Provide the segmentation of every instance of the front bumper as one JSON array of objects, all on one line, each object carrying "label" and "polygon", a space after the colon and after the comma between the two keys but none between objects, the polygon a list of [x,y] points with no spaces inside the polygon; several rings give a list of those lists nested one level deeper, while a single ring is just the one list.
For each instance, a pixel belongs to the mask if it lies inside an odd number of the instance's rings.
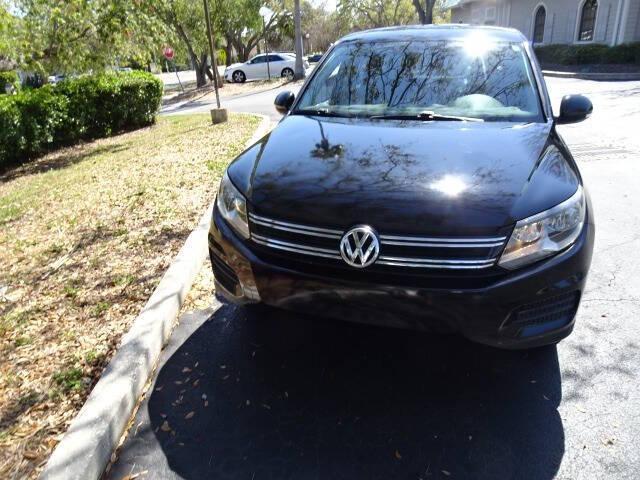
[{"label": "front bumper", "polygon": [[480,288],[452,288],[448,279],[448,288],[410,286],[399,284],[347,280],[323,274],[321,267],[317,274],[299,271],[266,261],[253,250],[251,242],[240,239],[226,223],[215,208],[209,234],[209,248],[218,293],[234,303],[251,303],[260,302],[277,307],[308,313],[322,312],[325,316],[370,324],[425,330],[455,331],[476,342],[504,348],[529,348],[555,343],[570,334],[573,329],[576,313],[591,261],[594,238],[594,224],[587,222],[577,242],[564,252],[535,264],[500,276]]}]

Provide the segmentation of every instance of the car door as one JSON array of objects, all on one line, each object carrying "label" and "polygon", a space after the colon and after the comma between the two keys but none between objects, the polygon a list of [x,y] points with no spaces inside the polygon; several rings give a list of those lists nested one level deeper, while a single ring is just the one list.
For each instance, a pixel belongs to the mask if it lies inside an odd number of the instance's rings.
[{"label": "car door", "polygon": [[280,77],[282,70],[286,67],[286,62],[282,56],[275,54],[270,54],[269,56],[270,68],[270,72],[272,77]]},{"label": "car door", "polygon": [[261,67],[263,64],[264,59],[265,61],[264,55],[257,55],[248,61],[244,66],[245,74],[248,81],[253,79],[260,78],[261,72]]}]

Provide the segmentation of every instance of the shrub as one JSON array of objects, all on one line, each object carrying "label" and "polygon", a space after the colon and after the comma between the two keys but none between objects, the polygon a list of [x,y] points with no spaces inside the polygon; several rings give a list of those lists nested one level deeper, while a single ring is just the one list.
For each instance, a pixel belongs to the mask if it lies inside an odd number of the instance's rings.
[{"label": "shrub", "polygon": [[21,120],[20,111],[17,106],[13,96],[4,95],[0,95],[0,167],[7,162],[13,161],[17,158],[19,153],[24,142],[21,133]]},{"label": "shrub", "polygon": [[611,47],[604,44],[574,45],[567,45],[555,44],[535,47],[536,54],[540,62],[544,64],[576,65],[599,64],[619,64],[640,63],[640,43],[636,43],[624,44]]},{"label": "shrub", "polygon": [[47,85],[38,89],[25,89],[16,95],[0,97],[0,166],[9,162],[22,161],[39,154],[53,147],[71,144],[81,139],[92,139],[111,135],[120,131],[146,126],[154,122],[162,97],[162,83],[154,76],[145,72],[123,72],[102,74],[69,79],[55,86]]},{"label": "shrub", "polygon": [[0,72],[0,94],[5,94],[7,90],[7,85],[11,85],[15,91],[19,90],[21,86],[20,79],[15,71],[7,71],[3,72]]},{"label": "shrub", "polygon": [[23,90],[16,95],[0,97],[0,164],[21,160],[42,153],[55,143],[66,122],[68,101],[65,97],[55,94],[52,88],[48,86],[35,90]]},{"label": "shrub", "polygon": [[20,92],[15,98],[15,102],[20,114],[20,130],[22,141],[20,152],[20,157],[31,157],[41,154],[51,147],[58,143],[59,134],[65,128],[68,111],[68,99],[57,94],[51,85],[33,90]]},{"label": "shrub", "polygon": [[150,73],[135,71],[133,72],[110,73],[65,80],[57,85],[57,91],[70,99],[69,115],[70,119],[69,133],[73,138],[82,138],[86,139],[107,136],[124,129],[137,128],[153,123],[162,98],[162,83]]}]

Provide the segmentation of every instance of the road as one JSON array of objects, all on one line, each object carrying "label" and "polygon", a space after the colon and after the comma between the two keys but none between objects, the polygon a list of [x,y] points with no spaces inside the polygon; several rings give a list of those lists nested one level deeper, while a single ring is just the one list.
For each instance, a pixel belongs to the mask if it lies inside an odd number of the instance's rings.
[{"label": "road", "polygon": [[[640,142],[636,131],[640,122],[640,82],[611,83],[548,79],[555,106],[564,93],[588,93],[596,106],[592,119],[560,130],[575,153],[596,209],[597,233],[593,265],[574,334],[558,346],[524,352],[507,352],[472,344],[456,337],[444,337],[364,326],[260,308],[245,309],[214,303],[210,309],[184,315],[162,357],[157,374],[108,478],[115,479],[146,471],[146,478],[295,479],[448,479],[640,479],[640,275]],[[267,108],[267,94],[257,94],[252,101],[255,108]]]},{"label": "road", "polygon": [[[298,84],[287,86],[280,86],[257,92],[253,92],[226,97],[221,97],[221,106],[232,112],[249,113],[258,113],[269,117],[272,121],[276,122],[283,118],[281,114],[277,113],[273,105],[274,100],[279,92],[289,90],[297,93],[300,87]],[[168,114],[172,115],[179,114],[208,113],[211,109],[215,107],[213,97],[200,100],[196,100],[168,106],[162,109],[161,114]]]}]

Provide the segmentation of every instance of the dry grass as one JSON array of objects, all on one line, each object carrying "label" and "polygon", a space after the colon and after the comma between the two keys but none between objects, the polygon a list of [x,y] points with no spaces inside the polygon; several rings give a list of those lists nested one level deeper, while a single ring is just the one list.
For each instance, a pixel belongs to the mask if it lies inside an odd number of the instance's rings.
[{"label": "dry grass", "polygon": [[0,176],[0,478],[35,477],[83,401],[119,342],[208,203],[212,200],[223,168],[241,149],[260,121],[255,117],[232,115],[228,124],[212,126],[206,115],[164,117],[153,127],[56,152],[28,165]]}]

